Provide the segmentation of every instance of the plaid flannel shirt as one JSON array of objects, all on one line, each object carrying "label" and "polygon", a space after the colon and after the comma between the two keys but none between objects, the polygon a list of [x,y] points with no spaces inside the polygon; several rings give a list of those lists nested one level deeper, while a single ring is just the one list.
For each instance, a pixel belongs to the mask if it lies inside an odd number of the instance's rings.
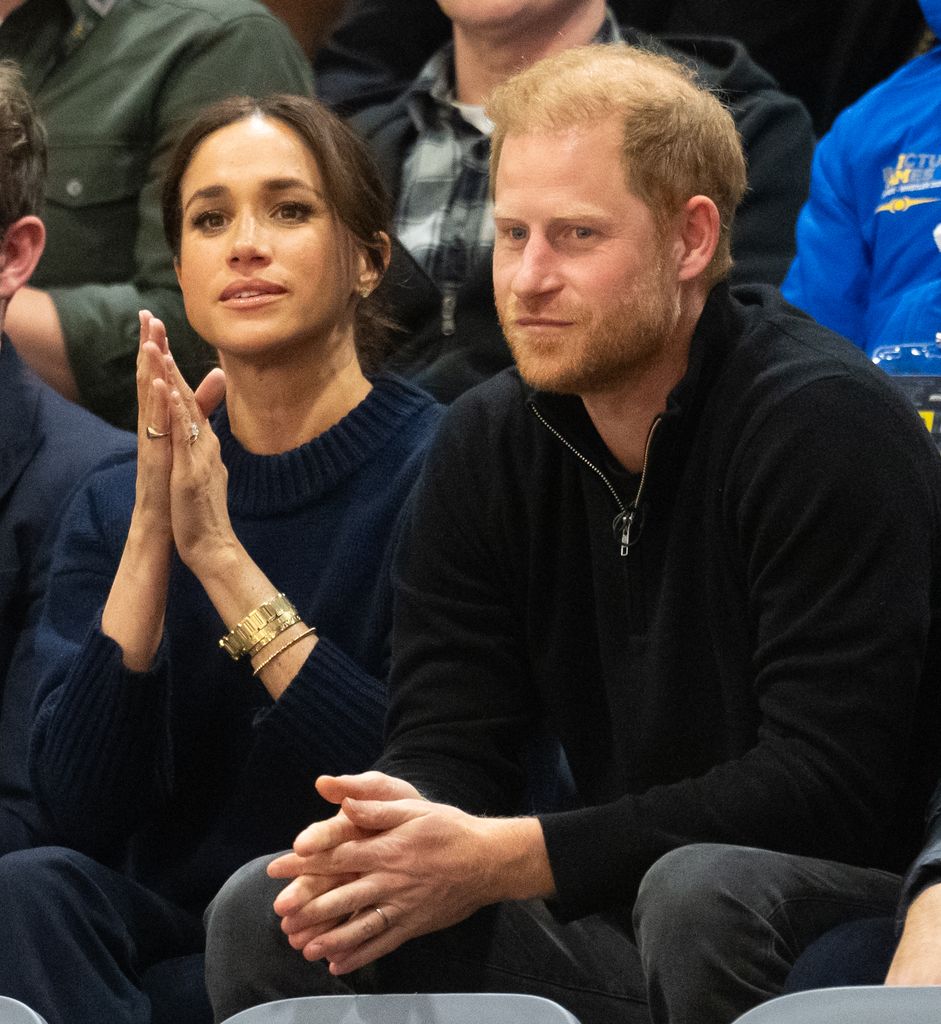
[{"label": "plaid flannel shirt", "polygon": [[[454,69],[453,46],[449,43],[430,58],[409,89],[408,109],[418,134],[404,165],[395,225],[399,240],[442,291],[445,301],[445,334],[447,330],[447,308],[477,262],[491,259],[494,235],[492,204],[488,194],[490,136],[467,121],[454,103]],[[593,43],[623,42],[623,38],[609,9]]]}]

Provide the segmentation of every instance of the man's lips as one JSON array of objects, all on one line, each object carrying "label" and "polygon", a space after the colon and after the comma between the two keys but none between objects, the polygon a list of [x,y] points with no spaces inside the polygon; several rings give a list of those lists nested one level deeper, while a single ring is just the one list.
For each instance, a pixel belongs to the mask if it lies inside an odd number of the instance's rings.
[{"label": "man's lips", "polygon": [[567,327],[572,325],[573,321],[565,319],[547,317],[525,316],[516,318],[516,325],[520,327],[536,327],[541,328],[550,327]]},{"label": "man's lips", "polygon": [[258,279],[242,279],[231,283],[223,291],[220,296],[220,302],[249,302],[285,293],[286,289],[282,286],[270,281]]}]

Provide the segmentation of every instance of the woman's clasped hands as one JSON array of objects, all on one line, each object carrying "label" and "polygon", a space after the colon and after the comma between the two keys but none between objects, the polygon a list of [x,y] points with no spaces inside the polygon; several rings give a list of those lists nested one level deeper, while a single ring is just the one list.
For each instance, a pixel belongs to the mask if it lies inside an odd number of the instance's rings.
[{"label": "woman's clasped hands", "polygon": [[163,323],[146,310],[140,312],[140,344],[137,379],[139,410],[138,428],[139,446],[136,512],[145,511],[153,529],[171,538],[183,562],[197,573],[199,557],[210,558],[214,550],[236,543],[229,519],[226,500],[227,472],[221,460],[219,443],[207,419],[225,395],[225,378],[221,369],[212,369],[194,393],[182,376],[171,354]]}]

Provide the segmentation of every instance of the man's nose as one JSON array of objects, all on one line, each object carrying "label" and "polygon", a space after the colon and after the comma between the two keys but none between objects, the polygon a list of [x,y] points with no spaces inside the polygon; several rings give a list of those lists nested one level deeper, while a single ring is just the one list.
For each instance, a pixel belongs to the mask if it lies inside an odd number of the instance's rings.
[{"label": "man's nose", "polygon": [[558,287],[559,277],[558,257],[548,240],[533,234],[527,241],[521,253],[519,263],[513,278],[511,287],[516,295],[521,298],[542,294]]}]

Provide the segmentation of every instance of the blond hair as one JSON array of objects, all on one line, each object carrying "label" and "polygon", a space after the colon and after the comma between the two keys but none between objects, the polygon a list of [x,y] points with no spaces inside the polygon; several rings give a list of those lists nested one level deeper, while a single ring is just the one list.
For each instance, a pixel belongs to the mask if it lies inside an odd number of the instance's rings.
[{"label": "blond hair", "polygon": [[649,207],[661,231],[692,195],[706,195],[715,203],[720,215],[720,234],[716,251],[705,275],[711,285],[726,276],[731,268],[730,235],[735,211],[746,189],[746,169],[741,143],[731,114],[710,91],[698,83],[693,71],[668,57],[635,47],[614,44],[585,46],[564,50],[534,64],[499,86],[490,97],[486,110],[494,125],[491,149],[490,187],[493,192],[504,140],[509,135],[523,135],[545,131],[559,131],[617,118],[623,127],[621,151],[628,189]]}]

